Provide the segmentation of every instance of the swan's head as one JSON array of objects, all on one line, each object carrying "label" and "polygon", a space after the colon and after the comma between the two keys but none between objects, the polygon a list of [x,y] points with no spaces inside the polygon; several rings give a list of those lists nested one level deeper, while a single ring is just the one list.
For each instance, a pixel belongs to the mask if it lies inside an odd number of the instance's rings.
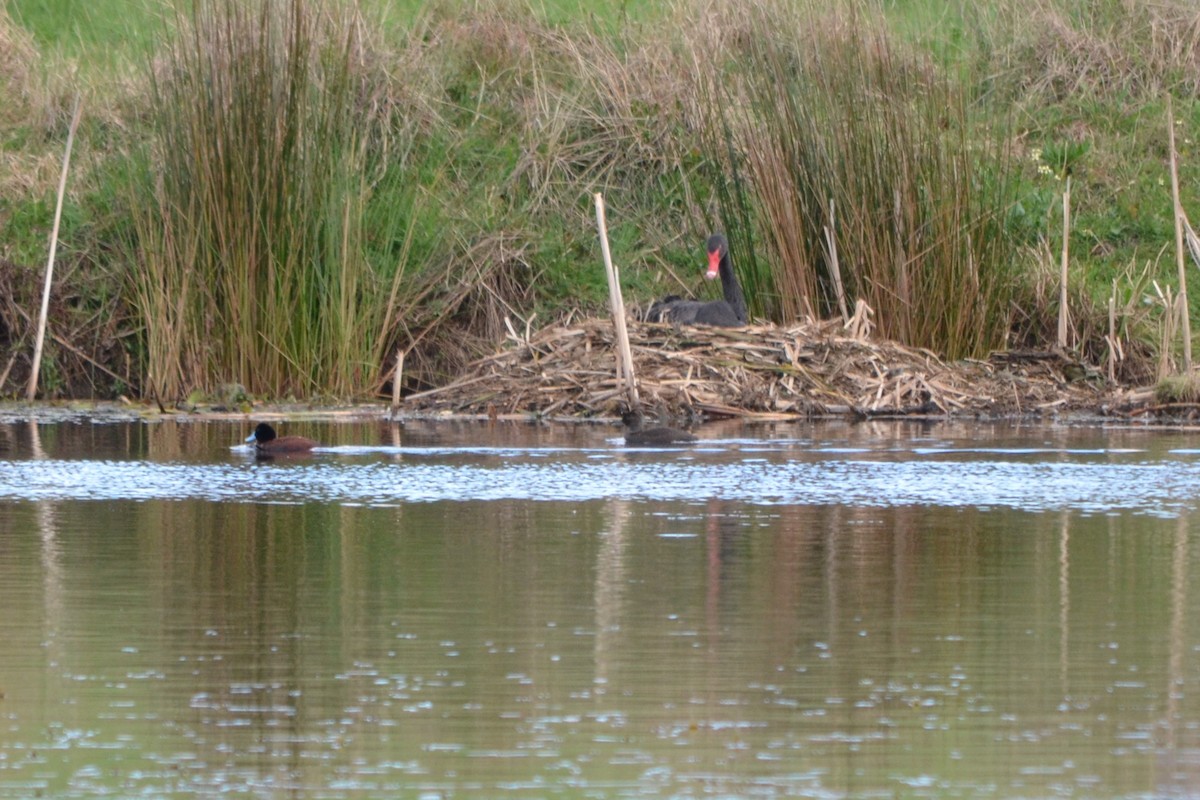
[{"label": "swan's head", "polygon": [[722,259],[726,254],[728,250],[727,242],[724,236],[720,234],[713,234],[707,241],[708,267],[705,276],[708,280],[716,279],[719,273],[719,266]]}]

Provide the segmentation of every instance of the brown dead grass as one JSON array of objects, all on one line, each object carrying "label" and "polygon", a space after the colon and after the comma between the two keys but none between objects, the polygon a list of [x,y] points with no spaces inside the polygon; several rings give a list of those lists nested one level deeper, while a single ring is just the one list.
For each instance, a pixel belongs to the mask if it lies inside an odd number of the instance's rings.
[{"label": "brown dead grass", "polygon": [[33,76],[33,65],[37,63],[38,53],[31,35],[13,21],[4,5],[0,5],[0,93],[5,99],[0,105],[0,123],[10,123],[23,117],[30,107],[37,104],[39,91]]},{"label": "brown dead grass", "polygon": [[[137,378],[128,345],[133,332],[128,309],[113,290],[108,277],[102,273],[69,261],[59,265],[51,291],[46,345],[39,381],[41,398],[80,398],[111,397],[119,393],[137,393]],[[23,393],[30,370],[34,336],[36,310],[39,306],[43,280],[40,272],[0,259],[0,397]]]},{"label": "brown dead grass", "polygon": [[[4,5],[0,4],[0,99],[0,128],[22,123],[30,117],[31,110],[44,103],[44,94],[33,73],[33,67],[38,61],[38,52],[30,35],[13,21]],[[0,197],[22,197],[52,185],[57,176],[58,160],[48,153],[31,152],[27,149],[11,150],[0,151]]]},{"label": "brown dead grass", "polygon": [[1008,9],[1015,25],[1028,32],[1024,40],[1025,54],[1016,56],[1021,64],[1037,63],[1038,69],[1024,69],[1025,73],[1035,77],[1025,88],[1033,95],[1059,99],[1085,94],[1156,96],[1171,88],[1193,95],[1200,93],[1200,6],[1187,0],[1167,0],[1151,3],[1099,3],[1068,16],[1060,4],[1036,0],[1030,4],[1016,3]]}]

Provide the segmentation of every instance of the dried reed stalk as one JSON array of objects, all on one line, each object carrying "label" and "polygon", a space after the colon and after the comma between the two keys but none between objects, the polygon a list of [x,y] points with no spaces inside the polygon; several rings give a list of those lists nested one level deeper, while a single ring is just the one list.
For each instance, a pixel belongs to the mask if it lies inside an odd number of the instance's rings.
[{"label": "dried reed stalk", "polygon": [[640,403],[626,323],[626,319],[619,279],[619,274],[612,260],[608,242],[603,195],[597,192],[594,197],[599,235],[609,289],[610,307],[618,344],[617,376],[619,381],[623,379],[631,408],[636,411],[640,409]]},{"label": "dried reed stalk", "polygon": [[1180,195],[1174,127],[1173,104],[1168,94],[1167,103],[1167,121],[1169,145],[1169,158],[1173,207],[1176,257],[1179,285],[1178,292],[1180,312],[1180,326],[1183,343],[1183,371],[1186,375],[1191,372],[1191,334],[1187,300],[1186,277],[1184,254],[1184,215]]},{"label": "dried reed stalk", "polygon": [[1108,333],[1106,340],[1108,350],[1106,361],[1108,376],[1108,381],[1116,383],[1116,366],[1121,353],[1121,349],[1116,329],[1116,288],[1114,279],[1113,291],[1108,300]]},{"label": "dried reed stalk", "polygon": [[827,246],[827,255],[839,310],[844,323],[849,323],[850,319],[843,282],[841,276],[836,237],[836,224],[834,199],[830,197],[829,206],[829,225],[823,228]]},{"label": "dried reed stalk", "polygon": [[1057,335],[1057,345],[1060,350],[1065,351],[1067,346],[1068,326],[1068,304],[1067,300],[1068,290],[1069,243],[1070,217],[1071,175],[1066,175],[1063,196],[1063,233],[1061,259],[1059,309]]},{"label": "dried reed stalk", "polygon": [[62,164],[54,219],[49,246],[49,251],[37,331],[35,347],[27,390],[27,400],[32,401],[36,395],[47,322],[55,256],[56,252],[68,171],[74,138],[81,115],[81,101],[78,95],[76,97]]},{"label": "dried reed stalk", "polygon": [[399,346],[396,353],[396,362],[393,377],[391,412],[394,416],[401,402],[401,385],[405,356],[405,349]]}]

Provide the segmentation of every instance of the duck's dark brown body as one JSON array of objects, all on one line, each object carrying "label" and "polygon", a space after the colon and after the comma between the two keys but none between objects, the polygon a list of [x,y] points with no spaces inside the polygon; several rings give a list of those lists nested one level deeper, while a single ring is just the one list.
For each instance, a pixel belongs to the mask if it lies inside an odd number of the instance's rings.
[{"label": "duck's dark brown body", "polygon": [[627,446],[642,447],[662,447],[679,446],[693,443],[697,441],[697,437],[689,432],[681,429],[663,425],[644,427],[644,417],[638,411],[630,411],[623,414],[622,418],[627,428],[624,441]]},{"label": "duck's dark brown body", "polygon": [[245,441],[254,442],[257,451],[261,454],[298,454],[310,452],[313,448],[320,445],[315,441],[302,436],[290,436],[278,437],[273,427],[266,423],[259,423],[252,434]]},{"label": "duck's dark brown body", "polygon": [[664,426],[658,426],[645,429],[627,432],[625,436],[625,445],[632,446],[665,447],[682,445],[697,442],[697,436],[681,429]]}]

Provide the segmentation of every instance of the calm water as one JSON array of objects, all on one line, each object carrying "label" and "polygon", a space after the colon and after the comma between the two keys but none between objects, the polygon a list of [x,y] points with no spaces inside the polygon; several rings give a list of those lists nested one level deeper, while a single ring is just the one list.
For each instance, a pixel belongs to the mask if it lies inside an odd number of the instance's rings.
[{"label": "calm water", "polygon": [[311,457],[263,462],[235,445],[251,430],[248,423],[79,424],[0,424],[0,797],[164,797],[215,796],[334,798],[947,797],[1155,797],[1200,795],[1200,586],[1196,582],[1200,495],[1200,435],[1151,431],[915,423],[702,428],[703,446],[671,451],[625,450],[611,428],[512,425],[284,424],[282,432],[314,436],[331,446]]}]

